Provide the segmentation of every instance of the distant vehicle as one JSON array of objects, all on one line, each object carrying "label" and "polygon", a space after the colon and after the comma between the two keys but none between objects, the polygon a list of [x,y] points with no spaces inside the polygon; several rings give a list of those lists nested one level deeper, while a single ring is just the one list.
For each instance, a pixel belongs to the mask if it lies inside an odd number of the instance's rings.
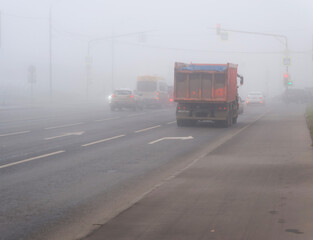
[{"label": "distant vehicle", "polygon": [[110,97],[109,95],[109,103],[111,111],[113,111],[116,109],[122,110],[120,109],[125,108],[131,109],[135,111],[138,109],[142,110],[141,109],[143,108],[142,101],[141,97],[135,92],[137,91],[133,91],[129,89],[116,89]]},{"label": "distant vehicle", "polygon": [[168,87],[166,83],[162,77],[156,76],[145,75],[143,76],[138,76],[137,81],[137,92],[142,98],[142,100],[146,108],[147,107],[155,106],[159,107],[168,105],[169,100]]},{"label": "distant vehicle", "polygon": [[250,91],[246,99],[246,104],[248,105],[253,104],[264,105],[265,103],[265,98],[262,92],[258,91],[252,91],[251,93]]},{"label": "distant vehicle", "polygon": [[238,110],[238,114],[243,114],[244,110],[244,105],[245,101],[239,96],[238,101],[239,106]]},{"label": "distant vehicle", "polygon": [[174,95],[174,99],[178,104],[176,110],[176,117],[178,126],[190,125],[196,123],[197,120],[209,120],[221,123],[226,127],[227,127],[237,122],[238,112],[238,95],[237,76],[241,79],[240,83],[243,84],[243,77],[237,74],[237,65],[229,63],[227,64],[193,64],[175,63]]},{"label": "distant vehicle", "polygon": [[297,89],[293,88],[291,89],[287,89],[284,94],[283,97],[283,99],[285,103],[306,103],[309,101],[310,97],[310,96],[309,92],[304,89]]}]

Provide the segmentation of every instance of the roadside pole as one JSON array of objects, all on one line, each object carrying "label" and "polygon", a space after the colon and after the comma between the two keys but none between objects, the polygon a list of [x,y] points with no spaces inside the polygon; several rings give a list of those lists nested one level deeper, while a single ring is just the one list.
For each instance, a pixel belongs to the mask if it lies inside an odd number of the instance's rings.
[{"label": "roadside pole", "polygon": [[[91,52],[91,46],[93,43],[111,40],[111,90],[113,91],[115,87],[115,76],[114,72],[115,58],[115,51],[116,39],[123,37],[130,36],[138,35],[139,36],[138,40],[143,42],[146,41],[146,36],[144,35],[148,32],[152,32],[151,31],[147,31],[135,32],[123,34],[115,35],[114,31],[112,31],[112,35],[109,37],[90,39],[88,42],[87,56],[86,59],[90,59],[90,61],[92,61]],[[90,83],[91,73],[91,63],[88,64],[88,60],[86,60],[86,94],[88,97],[88,88],[89,90],[88,84]],[[104,85],[104,93],[105,91],[105,83]]]},{"label": "roadside pole", "polygon": [[[217,24],[216,29],[217,34],[221,36],[222,38],[223,34],[223,33],[232,32],[242,34],[257,35],[262,36],[266,36],[271,37],[280,38],[284,39],[285,51],[285,56],[283,60],[283,64],[285,65],[285,72],[284,76],[286,73],[289,78],[289,71],[288,66],[290,65],[290,61],[288,45],[288,39],[286,35],[277,34],[273,34],[258,32],[244,31],[240,30],[228,29],[221,28],[221,24]],[[288,89],[288,83],[286,86],[286,89]],[[312,61],[313,59],[313,52],[312,54]],[[287,62],[285,64],[285,60],[286,58]],[[313,38],[312,40],[312,45],[313,43]],[[313,44],[312,47],[313,49]]]},{"label": "roadside pole", "polygon": [[28,83],[30,83],[30,102],[32,105],[33,101],[33,87],[36,82],[36,67],[34,65],[30,65],[28,69]]}]

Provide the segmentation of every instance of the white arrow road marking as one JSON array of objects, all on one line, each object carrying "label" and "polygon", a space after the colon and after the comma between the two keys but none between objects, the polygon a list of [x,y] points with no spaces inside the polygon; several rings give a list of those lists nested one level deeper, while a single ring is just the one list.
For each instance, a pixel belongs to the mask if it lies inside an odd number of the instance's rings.
[{"label": "white arrow road marking", "polygon": [[191,136],[187,136],[189,137],[166,137],[150,142],[149,143],[149,144],[153,144],[164,140],[188,140],[195,139]]},{"label": "white arrow road marking", "polygon": [[15,165],[31,161],[39,159],[44,158],[58,154],[66,152],[62,150],[63,151],[59,151],[43,155],[27,159],[20,161],[7,164],[3,165],[0,166],[0,169],[9,167]]},{"label": "white arrow road marking", "polygon": [[22,134],[31,132],[29,131],[20,131],[22,132],[17,132],[11,133],[1,134],[0,137],[9,136]]},{"label": "white arrow road marking", "polygon": [[80,146],[85,147],[99,143],[105,142],[111,140],[123,137],[126,135],[120,135],[118,136],[117,136],[101,140],[89,143],[82,145]]},{"label": "white arrow road marking", "polygon": [[70,124],[58,126],[56,126],[45,128],[45,130],[47,130],[61,128],[73,126],[79,125],[83,124],[83,122],[79,122],[79,123]]},{"label": "white arrow road marking", "polygon": [[143,129],[135,131],[135,133],[139,133],[145,131],[146,131],[157,128],[161,127],[161,125],[156,125],[158,126],[155,126]]},{"label": "white arrow road marking", "polygon": [[46,140],[50,140],[63,137],[72,136],[74,135],[79,136],[83,134],[84,134],[84,130],[83,132],[79,132],[67,133],[62,135],[46,138],[44,139]]}]

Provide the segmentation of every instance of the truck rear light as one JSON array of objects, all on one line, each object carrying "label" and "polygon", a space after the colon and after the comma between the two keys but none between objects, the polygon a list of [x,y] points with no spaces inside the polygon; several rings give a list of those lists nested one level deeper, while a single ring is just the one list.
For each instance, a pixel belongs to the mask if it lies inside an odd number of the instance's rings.
[{"label": "truck rear light", "polygon": [[134,98],[134,95],[130,95],[130,98]]},{"label": "truck rear light", "polygon": [[183,110],[186,110],[186,108],[187,107],[183,106]]},{"label": "truck rear light", "polygon": [[156,95],[159,96],[159,92],[156,92]]},{"label": "truck rear light", "polygon": [[217,109],[222,110],[222,107],[220,107]]}]

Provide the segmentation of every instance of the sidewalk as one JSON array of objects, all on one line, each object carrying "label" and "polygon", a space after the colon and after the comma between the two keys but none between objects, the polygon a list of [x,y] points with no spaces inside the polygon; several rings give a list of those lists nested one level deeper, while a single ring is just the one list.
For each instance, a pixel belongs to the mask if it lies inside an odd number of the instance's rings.
[{"label": "sidewalk", "polygon": [[84,239],[89,240],[181,240],[205,239],[228,240],[313,240],[313,150],[303,111],[292,112],[284,109],[278,109],[279,112],[272,111],[227,142],[213,151],[184,171],[108,222]]}]

